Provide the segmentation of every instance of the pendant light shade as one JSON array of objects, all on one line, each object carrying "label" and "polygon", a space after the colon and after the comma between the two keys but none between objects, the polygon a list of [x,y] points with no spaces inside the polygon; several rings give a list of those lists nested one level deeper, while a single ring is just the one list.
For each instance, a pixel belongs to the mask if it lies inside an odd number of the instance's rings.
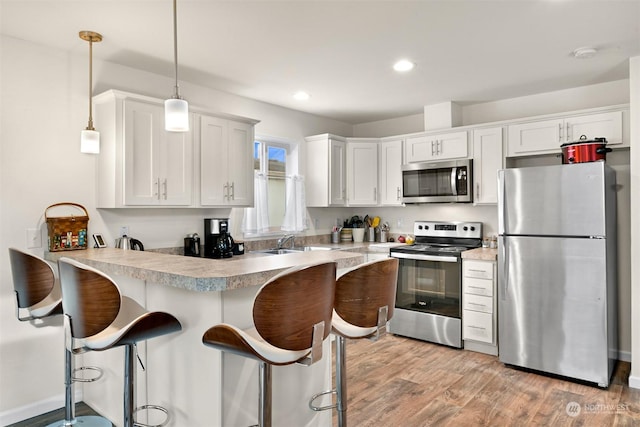
[{"label": "pendant light shade", "polygon": [[178,61],[177,38],[177,0],[173,0],[173,12],[174,44],[174,63],[175,79],[174,94],[172,98],[165,100],[165,130],[177,132],[185,132],[189,131],[189,119],[188,102],[180,97],[178,82]]},{"label": "pendant light shade", "polygon": [[92,109],[92,91],[93,87],[92,78],[92,46],[94,42],[99,42],[102,40],[102,36],[96,32],[88,31],[80,31],[79,36],[81,39],[89,42],[89,116],[87,128],[81,132],[81,146],[80,151],[83,153],[98,154],[100,151],[100,136],[93,126]]}]

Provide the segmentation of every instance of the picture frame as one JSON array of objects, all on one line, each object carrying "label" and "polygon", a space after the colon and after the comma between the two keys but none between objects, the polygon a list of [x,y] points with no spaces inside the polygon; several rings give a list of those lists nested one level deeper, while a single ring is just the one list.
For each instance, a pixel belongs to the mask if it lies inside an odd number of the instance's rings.
[{"label": "picture frame", "polygon": [[106,241],[104,239],[102,235],[103,234],[96,233],[92,235],[95,242],[94,248],[103,248],[107,247]]}]

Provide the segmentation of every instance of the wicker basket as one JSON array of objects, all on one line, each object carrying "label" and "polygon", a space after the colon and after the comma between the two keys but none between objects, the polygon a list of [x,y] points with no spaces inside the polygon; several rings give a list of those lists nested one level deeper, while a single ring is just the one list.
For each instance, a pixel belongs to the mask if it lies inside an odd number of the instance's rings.
[{"label": "wicker basket", "polygon": [[[87,231],[89,218],[87,210],[82,205],[69,202],[64,202],[51,205],[45,209],[45,218],[48,230],[48,248],[50,252],[65,251],[86,249],[88,241]],[[81,216],[53,217],[47,217],[48,210],[54,207],[66,205],[73,206],[82,210],[85,214]]]}]

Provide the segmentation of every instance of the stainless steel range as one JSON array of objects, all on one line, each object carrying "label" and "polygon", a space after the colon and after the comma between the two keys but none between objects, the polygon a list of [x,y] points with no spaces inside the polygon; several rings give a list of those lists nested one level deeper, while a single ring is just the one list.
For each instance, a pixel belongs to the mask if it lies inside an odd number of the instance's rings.
[{"label": "stainless steel range", "polygon": [[461,256],[462,251],[482,246],[482,222],[447,222],[417,221],[414,225],[415,245],[395,247],[390,250],[390,256],[399,259],[400,263],[394,316],[389,323],[389,331],[396,334],[442,344],[458,348],[462,348],[461,295],[462,265]]}]

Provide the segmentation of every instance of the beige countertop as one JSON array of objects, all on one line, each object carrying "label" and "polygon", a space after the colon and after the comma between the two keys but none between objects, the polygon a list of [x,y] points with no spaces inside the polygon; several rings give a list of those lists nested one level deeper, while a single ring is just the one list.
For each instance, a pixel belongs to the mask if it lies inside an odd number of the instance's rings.
[{"label": "beige countertop", "polygon": [[45,259],[56,262],[60,257],[70,257],[111,275],[121,275],[164,285],[200,292],[229,290],[259,285],[283,270],[295,266],[310,263],[326,261],[336,261],[338,268],[349,268],[362,263],[369,244],[325,245],[338,246],[343,250],[314,251],[277,255],[269,255],[257,253],[248,253],[223,260],[180,256],[148,251],[136,251],[108,248],[58,252],[45,252]]},{"label": "beige countertop", "polygon": [[485,248],[478,248],[469,250],[462,252],[461,256],[464,259],[478,260],[495,261],[497,260],[497,249]]}]

